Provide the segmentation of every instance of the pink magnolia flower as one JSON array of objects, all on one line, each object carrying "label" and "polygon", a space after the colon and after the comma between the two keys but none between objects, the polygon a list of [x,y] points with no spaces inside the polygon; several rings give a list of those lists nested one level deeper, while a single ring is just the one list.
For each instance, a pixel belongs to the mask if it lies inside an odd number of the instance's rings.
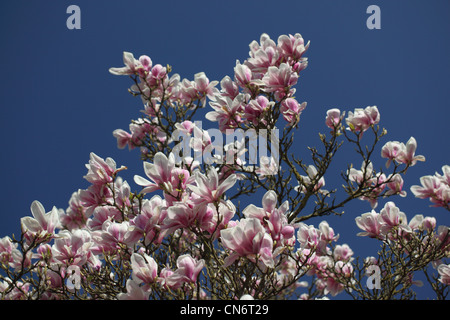
[{"label": "pink magnolia flower", "polygon": [[279,169],[279,165],[278,161],[276,161],[274,157],[270,156],[271,157],[263,156],[261,157],[260,158],[260,166],[254,171],[259,175],[259,179],[262,180],[266,178],[268,176],[276,175],[278,173]]},{"label": "pink magnolia flower", "polygon": [[341,274],[345,277],[348,278],[352,276],[353,272],[353,267],[350,262],[345,262],[341,260],[340,260],[336,262],[335,266],[335,270],[337,274]]},{"label": "pink magnolia flower", "polygon": [[128,52],[123,52],[123,61],[125,65],[125,67],[121,67],[121,68],[114,67],[109,69],[109,72],[115,75],[131,75],[136,73],[136,69],[139,63],[139,61],[135,59],[132,53]]},{"label": "pink magnolia flower", "polygon": [[303,37],[298,33],[294,35],[283,35],[279,36],[278,41],[278,46],[279,50],[286,60],[290,59],[294,61],[299,61],[308,48],[309,46],[309,42],[305,45]]},{"label": "pink magnolia flower", "polygon": [[290,89],[290,87],[296,84],[298,79],[298,76],[287,63],[283,63],[278,67],[274,66],[270,66],[267,71],[267,72],[262,79],[262,81],[264,84],[264,91],[269,92],[277,92],[280,94],[287,93]]},{"label": "pink magnolia flower", "polygon": [[143,55],[139,57],[139,63],[136,68],[137,73],[138,73],[141,78],[145,78],[152,67],[152,62],[151,58],[146,55]]},{"label": "pink magnolia flower", "polygon": [[371,238],[380,238],[381,236],[382,219],[379,214],[372,210],[371,212],[365,213],[360,216],[355,218],[355,221],[358,227],[364,231],[357,234],[359,236],[368,236]]},{"label": "pink magnolia flower", "polygon": [[144,290],[144,288],[139,286],[139,284],[135,281],[131,279],[128,279],[126,283],[126,287],[127,291],[126,293],[121,293],[117,294],[117,299],[120,300],[148,300],[149,298],[150,292]]},{"label": "pink magnolia flower", "polygon": [[141,190],[141,193],[149,193],[161,189],[165,191],[170,194],[173,190],[173,187],[171,183],[172,176],[172,172],[175,167],[175,156],[171,153],[168,157],[161,152],[159,152],[154,156],[153,163],[144,162],[144,169],[146,176],[152,180],[152,182],[138,175],[135,175],[134,178],[135,183],[145,188]]},{"label": "pink magnolia flower", "polygon": [[435,175],[437,177],[441,180],[441,182],[447,185],[448,186],[450,186],[450,167],[449,165],[445,165],[442,167],[443,175],[440,174],[436,172]]},{"label": "pink magnolia flower", "polygon": [[114,222],[107,220],[103,223],[101,232],[96,230],[93,237],[97,245],[93,250],[96,254],[100,254],[106,252],[114,254],[124,246],[131,247],[135,244],[135,238],[130,237],[130,224],[128,221],[118,222]]},{"label": "pink magnolia flower", "polygon": [[62,211],[60,212],[59,219],[62,226],[70,230],[77,228],[81,228],[85,227],[88,217],[86,208],[83,203],[81,199],[81,190],[77,190],[79,191],[73,193],[69,201],[69,206],[66,210],[66,212]]},{"label": "pink magnolia flower", "polygon": [[92,231],[99,230],[101,230],[104,222],[108,220],[115,221],[121,221],[122,219],[122,214],[115,206],[111,206],[107,205],[108,206],[102,206],[96,207],[93,213],[93,217],[92,217],[88,220],[87,224]]},{"label": "pink magnolia flower", "polygon": [[407,164],[411,166],[415,165],[417,161],[425,161],[425,157],[422,155],[415,156],[415,152],[417,148],[417,143],[414,137],[411,137],[406,144],[404,152],[401,153],[398,160],[403,163]]},{"label": "pink magnolia flower", "polygon": [[248,205],[243,211],[243,213],[246,218],[254,218],[258,219],[270,234],[273,240],[278,241],[285,239],[291,239],[294,235],[294,227],[288,223],[286,215],[290,206],[286,200],[278,209],[276,206],[278,198],[276,194],[272,189],[263,195],[262,203],[263,207],[259,208],[252,204]]},{"label": "pink magnolia flower", "polygon": [[[200,95],[200,98],[207,97],[212,100],[217,92],[218,94],[218,89],[214,87],[220,82],[216,81],[209,81],[204,72],[201,72],[194,75],[194,87]],[[204,100],[203,101],[202,105],[205,105]]]},{"label": "pink magnolia flower", "polygon": [[383,158],[387,158],[386,166],[388,169],[390,165],[393,160],[397,160],[404,152],[405,148],[404,144],[397,141],[388,141],[382,148],[381,153],[381,157]]},{"label": "pink magnolia flower", "polygon": [[223,246],[233,251],[225,260],[224,268],[230,265],[240,257],[246,257],[255,263],[257,258],[267,267],[273,267],[274,263],[272,254],[273,246],[273,241],[268,233],[267,234],[259,219],[253,218],[245,218],[247,219],[242,219],[234,226],[221,231],[221,237]]},{"label": "pink magnolia flower", "polygon": [[[410,188],[413,194],[418,198],[424,199],[428,198],[434,204],[433,206],[439,207],[450,208],[450,185],[448,185],[447,180],[444,176],[440,176],[437,172],[435,176],[428,175],[420,178],[421,186],[415,185]],[[445,170],[447,166],[443,166],[443,170]]]},{"label": "pink magnolia flower", "polygon": [[[278,199],[275,191],[271,190],[266,192],[262,199],[262,203],[263,207],[259,208],[252,204],[248,205],[242,212],[246,218],[257,218],[262,222],[270,216],[276,209],[277,201]],[[287,200],[284,206],[288,206]]]},{"label": "pink magnolia flower", "polygon": [[188,254],[186,254],[178,257],[176,264],[177,268],[170,276],[166,278],[166,283],[173,289],[178,289],[182,284],[187,283],[195,283],[199,274],[204,267],[205,263],[203,259],[198,261]]},{"label": "pink magnolia flower", "polygon": [[130,222],[130,227],[128,237],[137,242],[139,238],[143,238],[143,244],[147,245],[155,241],[157,243],[161,243],[166,233],[161,227],[165,218],[163,210],[166,206],[166,202],[159,195],[155,195],[150,200],[146,199],[143,200],[140,213],[133,218]]},{"label": "pink magnolia flower", "polygon": [[439,281],[444,284],[449,285],[450,285],[450,265],[440,264],[437,269],[440,276]]},{"label": "pink magnolia flower", "polygon": [[124,149],[127,145],[129,149],[130,150],[134,148],[134,146],[131,141],[132,141],[132,135],[122,129],[117,129],[113,131],[113,135],[117,140],[117,147],[120,149]]},{"label": "pink magnolia flower", "polygon": [[201,172],[197,171],[195,175],[195,179],[196,185],[189,185],[189,189],[193,192],[199,196],[199,199],[194,200],[196,204],[219,203],[223,194],[235,184],[237,179],[235,174],[228,176],[224,181],[220,182],[216,169],[212,167],[208,170],[207,175],[202,174]]},{"label": "pink magnolia flower", "polygon": [[297,236],[297,240],[300,244],[302,249],[314,249],[318,248],[316,253],[319,255],[323,254],[327,242],[321,240],[321,232],[312,225],[308,225],[304,223],[300,223],[298,226]]},{"label": "pink magnolia flower", "polygon": [[412,232],[408,225],[407,218],[405,213],[401,212],[399,208],[395,206],[395,202],[390,201],[385,204],[384,209],[381,209],[379,216],[383,224],[382,229],[383,233],[387,233],[394,227],[399,227],[400,230],[404,232]]},{"label": "pink magnolia flower", "polygon": [[333,241],[337,241],[339,238],[339,234],[337,235],[335,235],[334,229],[329,226],[328,222],[324,221],[323,221],[319,223],[320,236],[322,240],[329,243]]},{"label": "pink magnolia flower", "polygon": [[31,256],[26,256],[23,260],[23,253],[18,249],[18,243],[14,243],[10,237],[7,236],[0,239],[0,264],[4,265],[8,265],[12,268],[17,270],[22,268],[22,261],[24,260],[24,267],[29,267],[31,264]]},{"label": "pink magnolia flower", "polygon": [[109,157],[105,160],[92,152],[90,155],[90,159],[88,164],[85,165],[88,170],[88,174],[83,177],[88,181],[93,184],[98,184],[102,185],[113,181],[113,175],[116,171],[116,163],[113,159]]},{"label": "pink magnolia flower", "polygon": [[237,128],[239,124],[243,122],[242,117],[244,114],[244,109],[245,97],[243,94],[239,94],[233,99],[227,96],[216,95],[215,100],[210,102],[210,106],[215,110],[207,113],[205,116],[208,120],[216,122],[217,121],[219,125],[219,130],[223,132],[227,129],[232,129]]},{"label": "pink magnolia flower", "polygon": [[275,102],[271,102],[264,96],[261,95],[255,98],[257,99],[252,99],[245,107],[245,118],[256,126],[259,124],[267,125],[267,121],[264,118],[264,114],[270,110],[273,106]]},{"label": "pink magnolia flower", "polygon": [[258,78],[266,73],[269,67],[279,64],[280,57],[279,50],[277,46],[273,40],[267,34],[263,33],[260,37],[260,44],[256,41],[252,41],[249,46],[251,51],[249,52],[250,58],[246,62],[250,69],[256,74]]},{"label": "pink magnolia flower", "polygon": [[137,253],[133,253],[131,257],[131,265],[133,272],[132,278],[137,284],[143,283],[147,285],[155,282],[157,278],[157,274],[158,268],[156,261],[151,257],[144,253],[142,254]]},{"label": "pink magnolia flower", "polygon": [[387,180],[388,180],[387,186],[390,190],[386,192],[386,195],[390,195],[397,194],[401,196],[402,197],[406,197],[407,194],[406,191],[402,190],[404,182],[403,179],[400,174],[395,174],[394,176],[390,175]]},{"label": "pink magnolia flower", "polygon": [[307,104],[307,102],[302,102],[304,103],[300,104],[293,98],[286,98],[281,104],[280,111],[282,114],[284,119],[292,126],[296,125],[299,122],[302,111],[306,108]]},{"label": "pink magnolia flower", "polygon": [[228,76],[225,76],[221,81],[220,83],[221,87],[221,95],[225,97],[229,97],[232,101],[239,93],[239,88],[237,84]]},{"label": "pink magnolia flower", "polygon": [[235,77],[235,81],[240,87],[244,88],[250,85],[252,80],[252,72],[248,66],[241,64],[237,59],[236,64],[234,71]]},{"label": "pink magnolia flower", "polygon": [[81,204],[86,208],[85,216],[91,216],[96,207],[106,204],[113,203],[114,199],[113,200],[113,195],[110,189],[105,185],[94,184],[90,186],[85,190],[79,190],[79,195]]},{"label": "pink magnolia flower", "polygon": [[325,121],[326,126],[334,130],[338,124],[342,121],[341,115],[341,111],[339,109],[335,108],[327,110],[327,113]]},{"label": "pink magnolia flower", "polygon": [[434,230],[436,226],[436,218],[432,217],[425,217],[422,215],[415,215],[408,224],[408,225],[411,229],[412,230],[425,230],[430,232]]},{"label": "pink magnolia flower", "polygon": [[[293,189],[297,191],[298,192],[303,192],[303,193],[307,192],[307,188],[312,184],[314,180],[317,180],[318,176],[318,172],[314,165],[309,165],[307,169],[307,176],[302,176],[302,181],[298,183],[300,184]],[[320,189],[325,185],[325,180],[323,176],[322,175],[315,183],[313,189],[314,192],[320,192],[318,193],[328,194],[327,190]]]},{"label": "pink magnolia flower", "polygon": [[362,184],[364,181],[367,185],[367,181],[372,177],[373,169],[373,163],[369,161],[367,164],[364,160],[361,167],[361,170],[357,170],[353,168],[349,169],[347,173],[349,177],[349,180],[357,183],[358,184]]},{"label": "pink magnolia flower", "polygon": [[55,207],[48,213],[46,213],[44,208],[39,201],[33,201],[31,206],[31,210],[33,217],[25,217],[21,218],[21,226],[28,244],[34,240],[38,242],[44,241],[46,242],[50,240],[54,237],[55,229],[60,228],[59,215],[59,210]]},{"label": "pink magnolia flower", "polygon": [[180,123],[176,123],[175,125],[176,129],[185,134],[186,135],[191,135],[194,129],[195,125],[194,123],[188,120],[187,120]]},{"label": "pink magnolia flower", "polygon": [[352,131],[356,131],[363,132],[367,130],[371,126],[379,123],[380,119],[380,115],[378,110],[376,106],[369,106],[364,109],[360,108],[355,108],[353,113],[350,111],[346,120],[347,125],[349,126]]},{"label": "pink magnolia flower", "polygon": [[94,244],[90,233],[84,229],[75,229],[70,232],[66,230],[60,231],[52,247],[52,255],[55,260],[60,263],[67,266],[73,265],[82,266],[87,262],[91,254],[91,250]]},{"label": "pink magnolia flower", "polygon": [[351,261],[354,253],[352,249],[346,244],[342,244],[344,245],[336,245],[336,246],[333,251],[333,255],[335,260],[344,261]]}]

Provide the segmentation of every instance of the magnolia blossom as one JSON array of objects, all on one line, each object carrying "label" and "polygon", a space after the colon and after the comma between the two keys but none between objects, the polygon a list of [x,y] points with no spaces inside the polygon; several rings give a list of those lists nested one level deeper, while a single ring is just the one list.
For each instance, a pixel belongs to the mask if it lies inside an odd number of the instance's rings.
[{"label": "magnolia blossom", "polygon": [[198,199],[194,200],[197,204],[216,203],[220,202],[222,196],[226,190],[230,189],[234,185],[236,181],[236,175],[231,175],[223,181],[219,181],[219,177],[215,168],[210,168],[206,176],[198,171],[195,175],[195,179],[196,185],[189,185],[189,189],[200,197]]},{"label": "magnolia blossom", "polygon": [[146,291],[145,291],[143,287],[140,287],[138,283],[132,279],[128,279],[126,283],[126,293],[121,293],[117,294],[117,299],[120,300],[148,300],[149,298],[150,292]]},{"label": "magnolia blossom", "polygon": [[444,284],[449,285],[450,285],[450,265],[441,264],[437,269],[440,276],[439,281]]},{"label": "magnolia blossom", "polygon": [[286,201],[278,208],[276,207],[277,201],[277,195],[272,189],[263,195],[262,203],[263,207],[259,208],[252,204],[248,205],[243,211],[244,216],[247,218],[257,218],[266,227],[268,232],[270,233],[273,240],[278,241],[284,239],[291,239],[294,235],[294,227],[288,223],[287,218],[289,207],[288,201]]},{"label": "magnolia blossom", "polygon": [[203,259],[199,260],[195,259],[189,254],[185,254],[178,257],[176,264],[178,268],[172,273],[165,278],[166,283],[173,289],[177,289],[181,287],[185,283],[195,283],[201,271],[204,267],[205,263]]},{"label": "magnolia blossom", "polygon": [[314,186],[312,190],[315,192],[319,192],[324,194],[328,194],[327,190],[320,189],[325,185],[325,180],[323,176],[319,178],[318,181],[314,181],[318,178],[318,172],[314,165],[309,165],[307,169],[307,176],[305,176],[301,175],[302,179],[303,180],[299,182],[299,185],[294,188],[297,192],[301,192],[306,193],[308,188],[314,183]]},{"label": "magnolia blossom", "polygon": [[450,166],[446,165],[442,167],[444,175],[440,175],[437,171],[434,176],[430,175],[424,176],[420,178],[421,186],[415,185],[411,187],[412,193],[418,198],[424,199],[428,198],[433,204],[433,206],[439,207],[450,208]]},{"label": "magnolia blossom", "polygon": [[27,217],[21,218],[21,225],[26,237],[28,242],[35,241],[49,241],[54,235],[56,228],[60,228],[59,215],[59,210],[55,207],[48,213],[46,213],[44,208],[39,201],[33,201],[31,206],[31,210],[33,217]]},{"label": "magnolia blossom", "polygon": [[22,268],[22,261],[24,261],[24,267],[28,267],[31,263],[31,256],[29,255],[23,259],[23,254],[18,248],[18,244],[13,242],[10,237],[7,236],[0,239],[0,264],[7,265],[14,269],[18,269]]},{"label": "magnolia blossom", "polygon": [[194,88],[199,92],[201,96],[206,96],[210,99],[213,99],[216,93],[217,94],[219,90],[214,87],[220,82],[216,81],[209,81],[204,72],[201,72],[194,75]]},{"label": "magnolia blossom", "polygon": [[295,61],[299,61],[304,53],[305,53],[309,46],[309,42],[305,45],[303,37],[298,32],[294,35],[283,35],[279,36],[278,41],[278,46],[282,55],[291,59]]},{"label": "magnolia blossom", "polygon": [[298,78],[297,72],[296,74],[289,65],[285,63],[281,63],[279,67],[273,66],[269,67],[266,73],[262,79],[264,86],[264,91],[269,92],[275,92],[282,95],[277,98],[280,98],[290,91],[291,86],[296,85]]},{"label": "magnolia blossom", "polygon": [[253,41],[249,44],[250,50],[249,54],[250,56],[246,63],[254,73],[256,73],[259,77],[266,73],[269,67],[279,64],[280,57],[279,55],[280,53],[275,42],[266,34],[264,32],[260,37],[260,43]]},{"label": "magnolia blossom", "polygon": [[71,232],[64,230],[59,232],[57,237],[52,247],[52,255],[55,260],[67,266],[74,265],[80,266],[80,267],[86,263],[90,257],[92,248],[94,244],[90,232],[86,230],[76,229]]},{"label": "magnolia blossom", "polygon": [[252,123],[256,126],[259,124],[267,125],[267,121],[264,116],[265,112],[269,112],[275,103],[273,101],[271,102],[264,96],[261,95],[251,100],[245,107],[245,111],[244,116],[248,121]]},{"label": "magnolia blossom", "polygon": [[219,125],[219,130],[223,132],[227,129],[233,129],[237,127],[242,121],[243,123],[242,117],[244,114],[244,109],[245,97],[243,94],[239,94],[233,99],[227,96],[216,95],[214,101],[210,102],[210,106],[215,110],[209,112],[205,115],[206,119],[216,122],[217,121]]},{"label": "magnolia blossom", "polygon": [[414,166],[417,161],[425,161],[425,157],[421,155],[416,156],[415,151],[417,147],[417,143],[414,137],[411,137],[406,144],[406,145],[397,141],[389,141],[382,147],[381,156],[388,159],[386,163],[386,167],[389,167],[391,162],[395,160],[397,162],[406,164],[410,166]]},{"label": "magnolia blossom", "polygon": [[135,74],[136,70],[139,65],[139,60],[135,59],[133,54],[129,52],[123,52],[123,61],[125,65],[125,67],[118,68],[114,67],[109,69],[109,72],[115,75],[130,75]]},{"label": "magnolia blossom", "polygon": [[98,156],[94,153],[91,153],[89,162],[86,166],[88,170],[88,174],[83,177],[88,181],[93,184],[103,184],[108,183],[113,181],[113,175],[116,170],[116,165],[115,161],[111,158],[107,158],[105,160]]},{"label": "magnolia blossom", "polygon": [[405,213],[401,212],[399,208],[395,206],[395,202],[390,201],[385,204],[384,209],[381,209],[379,217],[381,218],[380,223],[382,220],[382,229],[384,234],[388,233],[392,228],[397,227],[403,232],[411,232],[411,230],[407,223],[407,218]]},{"label": "magnolia blossom", "polygon": [[136,283],[140,284],[141,283],[150,284],[156,281],[158,268],[156,261],[151,257],[144,253],[142,254],[137,253],[133,253],[131,257],[131,264],[133,272],[133,279]]},{"label": "magnolia blossom", "polygon": [[255,262],[257,258],[267,267],[273,267],[274,264],[272,252],[273,248],[273,241],[269,234],[266,232],[259,219],[255,218],[245,218],[247,219],[242,219],[233,227],[225,229],[221,231],[221,237],[223,245],[233,251],[225,260],[224,268],[230,265],[240,257],[246,257],[251,261]]},{"label": "magnolia blossom", "polygon": [[276,161],[274,157],[271,157],[264,156],[260,157],[260,166],[254,171],[259,175],[259,179],[262,180],[266,178],[266,176],[270,176],[275,175],[278,173],[279,169],[279,165],[278,161]]},{"label": "magnolia blossom", "polygon": [[328,109],[325,121],[326,126],[332,129],[335,129],[337,125],[341,122],[342,118],[341,117],[341,112],[338,108]]},{"label": "magnolia blossom", "polygon": [[359,236],[368,236],[371,238],[380,238],[381,236],[381,227],[382,227],[380,215],[373,210],[371,212],[365,213],[360,216],[355,218],[356,223],[358,227],[364,231],[357,234]]},{"label": "magnolia blossom", "polygon": [[144,162],[144,168],[145,174],[153,181],[148,181],[148,180],[138,175],[135,175],[134,178],[135,183],[145,188],[141,190],[141,193],[149,193],[159,189],[161,189],[169,193],[173,190],[172,184],[170,183],[172,178],[172,173],[175,167],[175,158],[172,152],[168,157],[159,151],[154,157],[153,163]]},{"label": "magnolia blossom", "polygon": [[347,118],[345,119],[347,124],[350,128],[350,130],[355,131],[363,132],[367,130],[371,126],[379,123],[380,119],[380,115],[378,110],[376,106],[369,106],[364,109],[360,108],[355,108],[353,112],[350,111]]},{"label": "magnolia blossom", "polygon": [[220,83],[221,87],[221,91],[220,93],[222,96],[231,98],[233,100],[239,93],[239,88],[237,84],[228,76],[225,76],[221,81]]},{"label": "magnolia blossom", "polygon": [[159,195],[155,195],[150,200],[146,199],[143,201],[140,213],[133,218],[130,222],[130,226],[127,237],[131,242],[136,242],[142,238],[143,245],[147,245],[153,242],[157,243],[161,243],[167,231],[160,229],[167,214],[163,213],[166,206],[166,201],[162,199]]},{"label": "magnolia blossom", "polygon": [[281,104],[280,110],[282,114],[284,119],[289,123],[290,126],[295,125],[299,122],[301,113],[306,107],[307,103],[305,101],[301,104],[298,103],[296,99],[290,98],[286,98]]}]

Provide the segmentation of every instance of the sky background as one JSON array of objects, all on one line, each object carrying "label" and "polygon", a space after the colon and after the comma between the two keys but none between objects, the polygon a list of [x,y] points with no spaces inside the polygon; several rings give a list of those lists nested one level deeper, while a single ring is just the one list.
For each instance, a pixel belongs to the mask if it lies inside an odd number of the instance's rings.
[{"label": "sky background", "polygon": [[[31,202],[38,199],[49,212],[53,206],[66,209],[72,192],[89,187],[83,178],[91,151],[104,158],[112,157],[117,163],[130,168],[121,175],[129,182],[133,190],[141,190],[131,179],[134,174],[144,175],[138,151],[118,150],[112,131],[118,128],[127,130],[130,120],[140,117],[141,101],[129,95],[130,78],[110,75],[108,68],[122,66],[122,51],[131,51],[138,57],[146,53],[156,63],[173,65],[173,70],[183,78],[193,79],[195,73],[204,71],[210,80],[220,80],[227,75],[232,76],[237,58],[242,62],[248,57],[249,43],[267,32],[275,42],[279,35],[300,33],[311,45],[306,54],[310,63],[299,79],[296,96],[300,102],[307,101],[308,105],[302,115],[295,143],[295,153],[309,160],[307,146],[319,146],[318,132],[327,132],[324,122],[326,110],[336,107],[347,111],[372,105],[378,106],[381,114],[381,125],[389,131],[374,157],[377,168],[385,165],[379,154],[382,144],[389,140],[406,141],[413,135],[418,143],[417,153],[425,156],[427,161],[410,168],[405,178],[405,188],[409,197],[393,199],[410,220],[416,214],[435,216],[439,224],[450,225],[450,213],[442,208],[430,208],[428,200],[415,199],[408,187],[418,183],[421,176],[441,171],[442,166],[450,163],[449,133],[450,69],[450,0],[419,1],[410,0],[382,1],[344,0],[298,1],[215,1],[82,1],[1,1],[0,8],[0,78],[0,132],[2,147],[0,156],[1,184],[0,237],[20,233],[20,218],[29,215]],[[379,243],[372,239],[355,237],[359,230],[354,222],[355,217],[371,210],[368,202],[356,201],[346,208],[345,216],[325,218],[341,237],[339,243],[348,243],[359,256],[375,255]],[[359,169],[361,162],[349,148],[342,152],[326,177],[326,190],[341,186],[340,173],[350,161]],[[81,30],[70,30],[66,28],[67,8],[72,3],[81,8]],[[370,30],[366,28],[367,6],[377,4],[381,10],[381,30]],[[317,226],[323,218],[309,221]],[[426,288],[417,290],[426,296]],[[378,210],[384,206],[385,201],[381,201]]]}]

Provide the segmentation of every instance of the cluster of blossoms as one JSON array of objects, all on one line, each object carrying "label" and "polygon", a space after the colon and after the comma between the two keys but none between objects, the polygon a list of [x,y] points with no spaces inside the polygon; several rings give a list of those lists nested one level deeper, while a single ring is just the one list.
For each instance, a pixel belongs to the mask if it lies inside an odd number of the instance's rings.
[{"label": "cluster of blossoms", "polygon": [[[154,64],[146,54],[137,59],[129,52],[123,53],[124,67],[109,69],[112,74],[129,76],[135,84],[128,91],[141,98],[144,106],[143,117],[132,121],[128,131],[118,129],[113,132],[119,148],[140,148],[144,175],[134,175],[134,183],[142,189],[133,193],[131,186],[118,174],[127,167],[118,167],[113,159],[91,153],[85,178],[90,184],[89,188],[72,193],[67,210],[54,208],[48,213],[37,200],[31,204],[32,217],[21,218],[21,238],[0,238],[0,297],[4,299],[59,299],[76,298],[107,299],[255,299],[291,298],[314,299],[347,291],[366,297],[367,291],[357,277],[358,264],[349,244],[337,244],[339,237],[325,220],[316,227],[303,221],[331,214],[341,214],[337,210],[353,199],[368,200],[374,210],[382,198],[405,195],[402,175],[424,157],[415,155],[417,144],[413,137],[407,143],[387,142],[381,150],[381,158],[388,158],[387,169],[394,163],[393,173],[376,172],[371,158],[376,144],[386,132],[379,133],[380,114],[376,106],[356,109],[347,116],[337,108],[328,110],[324,124],[331,130],[329,137],[319,135],[326,151],[322,153],[311,147],[313,165],[291,157],[288,151],[293,142],[292,130],[297,127],[306,102],[299,103],[294,96],[299,74],[307,67],[307,59],[303,56],[309,46],[300,34],[280,36],[276,42],[264,33],[259,40],[250,43],[249,58],[242,63],[237,60],[233,78],[226,76],[220,81],[210,81],[203,72],[195,74],[194,80],[183,79],[177,74],[170,75],[172,67]],[[356,225],[365,232],[361,234],[380,240],[395,256],[406,255],[412,260],[406,273],[401,264],[391,271],[405,283],[404,275],[412,282],[412,274],[433,263],[438,271],[440,284],[450,284],[450,267],[442,260],[449,256],[450,241],[447,226],[436,227],[436,218],[417,215],[408,223],[405,215],[391,202],[387,202],[379,214],[373,211],[356,218]],[[197,110],[208,105],[213,109],[206,114],[206,119],[218,123],[219,131],[227,134],[234,130],[252,129],[257,134],[284,126],[278,142],[281,149],[277,154],[273,143],[270,156],[261,156],[259,166],[247,166],[245,154],[249,146],[245,139],[227,144],[220,151],[211,134],[192,118]],[[353,143],[363,161],[360,171],[351,166],[343,174],[347,198],[339,200],[324,188],[326,169],[342,143],[340,139]],[[414,186],[411,190],[418,197],[431,199],[436,205],[449,209],[449,166],[443,166],[444,175],[422,177],[422,187]],[[376,138],[373,147],[362,148],[363,133],[371,129]],[[185,151],[188,147],[204,156],[216,152],[208,161],[202,162]],[[364,265],[378,265],[388,272],[382,258],[368,258]],[[241,200],[247,195],[263,199],[240,208]],[[255,195],[258,190],[265,191],[259,196]],[[308,286],[308,294],[300,291]],[[302,280],[310,276],[310,283]]]}]

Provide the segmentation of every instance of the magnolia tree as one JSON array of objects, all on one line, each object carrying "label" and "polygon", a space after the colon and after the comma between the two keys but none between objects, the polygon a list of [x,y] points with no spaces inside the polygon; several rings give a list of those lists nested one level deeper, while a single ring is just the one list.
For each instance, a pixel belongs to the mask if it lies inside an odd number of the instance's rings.
[{"label": "magnolia tree", "polygon": [[[128,132],[120,129],[113,131],[119,148],[139,149],[144,170],[133,178],[138,190],[134,191],[119,175],[126,167],[116,165],[114,160],[91,153],[85,178],[91,185],[86,189],[74,192],[66,210],[54,208],[48,213],[38,200],[31,204],[31,215],[21,219],[21,235],[0,238],[0,297],[7,299],[306,299],[327,298],[346,293],[357,299],[406,299],[415,297],[414,286],[422,284],[413,277],[419,272],[424,273],[438,299],[446,299],[450,280],[450,267],[445,260],[450,254],[449,226],[439,226],[434,217],[418,215],[409,217],[391,201],[396,196],[404,197],[403,178],[408,169],[426,158],[416,154],[417,142],[412,136],[406,143],[395,141],[380,142],[388,132],[379,126],[380,114],[375,105],[346,112],[336,109],[329,110],[319,122],[328,134],[319,134],[321,146],[308,148],[311,157],[300,159],[292,151],[294,135],[307,102],[299,103],[294,96],[297,80],[307,65],[305,54],[309,46],[299,34],[281,36],[275,41],[264,33],[259,40],[251,42],[248,60],[241,63],[237,60],[233,77],[227,76],[220,81],[210,81],[203,72],[196,74],[193,80],[183,79],[168,66],[153,63],[149,56],[136,57],[126,51],[123,56],[125,67],[109,69],[112,74],[129,76],[133,83],[128,92],[141,98],[144,106],[142,117],[131,121]],[[373,238],[381,247],[372,256],[357,258],[348,244],[339,243],[339,236],[325,220],[314,226],[308,220],[329,215],[341,215],[346,204],[357,199],[367,201],[369,212],[361,212],[355,221],[361,232],[357,235]],[[450,166],[444,165],[440,173],[420,178],[421,186],[412,186],[411,191],[417,197],[431,200],[434,206],[450,210]],[[325,177],[334,157],[344,143],[352,146],[359,158],[355,169],[352,163],[342,170],[341,189],[325,190]],[[211,108],[204,116],[209,125],[217,123],[219,128],[203,129],[198,109]],[[375,165],[380,156],[388,161]],[[377,206],[379,201],[388,198],[384,205]],[[248,204],[250,199],[255,202],[241,207],[241,201]]]}]

